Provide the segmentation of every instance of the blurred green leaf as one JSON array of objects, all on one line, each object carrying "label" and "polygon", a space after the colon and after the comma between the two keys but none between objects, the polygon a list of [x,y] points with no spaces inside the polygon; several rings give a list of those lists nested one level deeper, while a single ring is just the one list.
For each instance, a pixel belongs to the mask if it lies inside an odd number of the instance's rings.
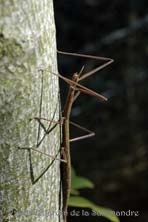
[{"label": "blurred green leaf", "polygon": [[74,197],[75,196],[71,196],[69,202],[69,206],[76,207],[84,208],[88,208],[92,209],[92,215],[94,215],[94,216],[98,214],[98,216],[101,216],[106,218],[113,222],[119,222],[119,218],[115,215],[114,211],[113,211],[110,209],[102,207],[96,205],[90,201],[82,197],[78,196]]},{"label": "blurred green leaf", "polygon": [[71,176],[74,178],[76,175],[76,173],[73,167],[71,165]]},{"label": "blurred green leaf", "polygon": [[72,179],[71,185],[72,189],[76,189],[89,188],[94,188],[94,184],[89,180],[85,178],[81,177],[76,177]]},{"label": "blurred green leaf", "polygon": [[77,176],[75,171],[72,167],[71,173],[72,174],[71,189],[71,194],[76,196],[70,196],[69,202],[69,206],[76,207],[84,208],[88,208],[92,210],[92,215],[96,216],[96,215],[104,217],[108,219],[113,222],[119,222],[119,220],[117,216],[115,214],[113,210],[99,206],[96,205],[87,199],[86,199],[77,195],[79,195],[79,193],[78,189],[85,188],[94,188],[94,184],[89,180],[83,177],[81,177]]},{"label": "blurred green leaf", "polygon": [[72,173],[71,171],[72,176],[71,187],[71,192],[72,194],[72,190],[80,189],[85,188],[94,188],[94,184],[89,180],[83,177],[77,176],[73,168],[72,169]]},{"label": "blurred green leaf", "polygon": [[79,191],[72,188],[71,189],[70,194],[73,195],[79,195]]}]

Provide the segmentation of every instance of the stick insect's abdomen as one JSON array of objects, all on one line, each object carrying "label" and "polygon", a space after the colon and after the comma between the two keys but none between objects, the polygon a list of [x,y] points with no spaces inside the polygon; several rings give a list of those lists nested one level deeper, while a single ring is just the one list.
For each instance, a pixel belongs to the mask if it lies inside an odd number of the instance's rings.
[{"label": "stick insect's abdomen", "polygon": [[63,114],[64,114],[63,134],[63,141],[64,155],[61,157],[66,159],[66,163],[61,163],[61,171],[62,181],[63,199],[63,206],[62,210],[64,222],[68,221],[67,220],[67,214],[68,202],[70,194],[71,182],[71,165],[70,148],[70,144],[69,140],[70,136],[69,129],[69,120],[72,106],[74,98],[75,92],[75,87],[77,86],[74,84],[78,82],[79,75],[76,73],[75,73],[72,78],[73,84],[70,85],[68,94],[65,105]]}]

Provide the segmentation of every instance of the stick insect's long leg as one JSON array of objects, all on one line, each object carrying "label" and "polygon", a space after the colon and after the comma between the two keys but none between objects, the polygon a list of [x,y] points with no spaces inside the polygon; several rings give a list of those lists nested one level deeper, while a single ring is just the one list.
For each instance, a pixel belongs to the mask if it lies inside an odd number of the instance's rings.
[{"label": "stick insect's long leg", "polygon": [[64,118],[62,116],[61,119],[57,121],[48,119],[48,118],[43,117],[39,117],[35,116],[36,117],[31,118],[36,120],[40,121],[38,120],[43,120],[47,121],[51,123],[60,124],[62,125],[63,123]]},{"label": "stick insect's long leg", "polygon": [[72,142],[85,139],[96,135],[95,134],[93,131],[91,131],[84,127],[79,125],[80,124],[75,123],[71,121],[69,121],[70,124],[88,133],[89,134],[87,134],[83,136],[78,137],[71,139],[70,138],[70,142]]},{"label": "stick insect's long leg", "polygon": [[[59,125],[59,121],[55,121],[52,119],[53,120],[48,120],[49,124],[49,125],[46,129],[45,125],[40,121],[42,120],[46,120],[47,122],[47,119],[43,117],[35,117],[29,120],[33,120],[34,119],[38,121],[39,125],[43,128],[44,132],[44,134],[41,139],[40,139],[36,145],[36,147],[39,147],[42,142],[46,136],[48,134],[54,130],[54,129],[57,125],[58,123]],[[55,123],[53,126],[50,124]]]},{"label": "stick insect's long leg", "polygon": [[86,54],[73,53],[61,51],[59,50],[56,51],[59,53],[65,55],[80,57],[91,59],[94,59],[100,61],[105,61],[105,63],[101,65],[86,73],[82,76],[81,77],[79,81],[84,79],[97,72],[98,71],[102,70],[104,68],[114,62],[114,60],[110,58],[104,57],[94,56]]},{"label": "stick insect's long leg", "polygon": [[56,160],[60,160],[62,162],[66,162],[66,160],[58,158],[56,158],[55,157],[54,155],[51,155],[43,152],[35,148],[31,147],[29,148],[39,153],[49,157],[52,158],[55,158],[55,161]]},{"label": "stick insect's long leg", "polygon": [[[43,129],[45,133],[45,134],[49,134],[56,126],[59,122],[59,121],[50,120],[50,121],[48,119],[44,118],[45,117],[34,117],[29,120],[33,120],[33,119],[38,121],[40,125]],[[47,129],[46,129],[45,125],[40,121],[42,120],[46,120],[47,121],[48,120],[48,122],[50,122],[50,125],[49,125]],[[51,127],[51,124],[54,123],[55,125]]]},{"label": "stick insect's long leg", "polygon": [[86,73],[79,79],[82,80],[88,77],[97,72],[101,70],[109,65],[115,61],[113,59],[109,59],[108,62],[105,63],[96,68],[95,68],[89,72]]},{"label": "stick insect's long leg", "polygon": [[[57,124],[61,124],[62,126],[64,118],[65,117],[60,118],[62,119],[58,121],[48,119],[44,117],[39,117],[36,116],[30,120],[34,119],[38,121],[39,121],[39,122],[44,130],[45,130],[45,133],[48,134],[55,128]],[[48,154],[37,149],[37,147],[41,144],[37,144],[39,145],[35,148],[36,147],[32,147],[28,148],[31,149],[35,151],[51,158],[55,158],[55,161],[56,160],[60,160],[62,162],[66,162],[66,160],[64,159],[57,158],[56,159],[54,155]],[[50,123],[54,123],[54,126],[47,130],[46,130],[44,125],[42,124],[40,120],[44,120],[50,122]]]},{"label": "stick insect's long leg", "polygon": [[[110,58],[106,57],[92,56],[94,55],[83,54],[67,52],[59,50],[56,51],[60,54],[71,56],[81,57],[90,59],[94,59],[100,61],[105,61],[105,63],[84,74],[81,76],[80,76],[83,70],[83,68],[79,75],[79,79],[78,81],[84,80],[84,79],[101,70],[112,63],[113,63],[114,60]],[[79,91],[83,92],[84,93],[88,94],[92,96],[95,96],[99,98],[97,94],[96,96],[96,93],[81,85],[77,83],[76,85],[80,87]],[[80,92],[75,93],[74,102],[78,96],[79,96]],[[71,83],[67,81],[65,80],[67,79],[62,78],[60,74],[59,73],[59,77],[66,81],[68,84],[72,84],[72,81]],[[107,100],[105,97],[104,98],[100,98],[100,99]]]},{"label": "stick insect's long leg", "polygon": [[73,56],[86,58],[91,59],[100,60],[104,61],[113,60],[110,58],[106,57],[102,57],[96,56],[85,54],[75,53],[67,52],[59,50],[56,51],[60,54],[61,54]]},{"label": "stick insect's long leg", "polygon": [[[76,86],[80,88],[77,88],[77,90],[82,91],[87,91],[84,93],[90,94],[88,95],[94,96],[100,100],[103,101],[107,101],[107,99],[104,95],[103,97],[102,95],[91,90],[86,87],[85,87],[80,84],[76,83],[75,82],[65,77],[60,74],[59,74],[52,72],[54,75],[58,76],[70,85],[72,85],[75,83],[75,87]],[[72,87],[74,86],[70,86]]]}]

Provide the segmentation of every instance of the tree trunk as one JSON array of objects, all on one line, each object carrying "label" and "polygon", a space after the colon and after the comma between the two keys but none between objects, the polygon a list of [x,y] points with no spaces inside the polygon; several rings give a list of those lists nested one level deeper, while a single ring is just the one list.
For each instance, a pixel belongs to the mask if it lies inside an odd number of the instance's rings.
[{"label": "tree trunk", "polygon": [[[43,152],[51,154],[54,156],[59,153],[60,141],[60,128],[57,124],[50,133],[46,132],[43,126],[48,127],[49,122],[42,121],[43,125],[38,121],[34,119],[29,119],[37,116],[41,116],[55,120],[59,120],[59,107],[58,78],[50,72],[57,72],[55,30],[52,0],[12,0],[14,1],[6,0],[0,2],[0,59],[0,79],[1,83],[0,92],[0,139],[1,153],[0,157],[1,179],[1,194],[0,198],[1,204],[1,221],[21,221],[26,222],[49,221],[56,222],[60,220],[57,214],[59,209],[59,202],[60,172],[59,167],[60,161],[48,157],[31,149],[33,147]],[[56,124],[52,122],[51,127]]]}]

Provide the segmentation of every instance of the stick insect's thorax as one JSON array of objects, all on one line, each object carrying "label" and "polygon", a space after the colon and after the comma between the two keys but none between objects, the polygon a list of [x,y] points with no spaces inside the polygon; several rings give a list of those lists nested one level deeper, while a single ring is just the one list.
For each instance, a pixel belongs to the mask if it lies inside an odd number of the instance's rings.
[{"label": "stick insect's thorax", "polygon": [[74,98],[75,93],[76,83],[78,83],[79,79],[79,75],[76,73],[74,73],[72,77],[72,79],[73,83],[71,83],[69,89],[68,94],[67,96],[65,105],[63,114],[64,114],[65,119],[69,119],[70,114]]}]

